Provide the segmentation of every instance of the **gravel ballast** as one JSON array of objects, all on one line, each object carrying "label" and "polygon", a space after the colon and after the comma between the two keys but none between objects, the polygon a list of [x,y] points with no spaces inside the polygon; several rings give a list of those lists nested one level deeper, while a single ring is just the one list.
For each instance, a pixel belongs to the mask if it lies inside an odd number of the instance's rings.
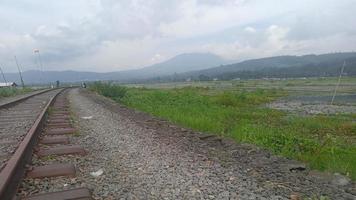
[{"label": "gravel ballast", "polygon": [[50,99],[59,91],[54,90],[30,98],[13,106],[6,108],[0,109],[0,170],[7,165],[5,164],[15,151],[25,135],[32,126],[36,119]]},{"label": "gravel ballast", "polygon": [[95,199],[289,199],[299,197],[316,197],[327,196],[331,199],[356,199],[355,192],[355,184],[341,175],[333,175],[311,171],[301,163],[272,155],[268,152],[251,145],[237,143],[228,139],[224,139],[183,128],[141,112],[126,108],[108,99],[81,89],[74,89],[69,92],[71,107],[76,119],[75,125],[79,130],[79,135],[72,138],[72,143],[79,144],[89,151],[84,157],[76,156],[33,162],[49,163],[54,162],[70,162],[75,164],[79,170],[76,178],[56,178],[43,181],[25,181],[22,187],[30,188],[34,191],[51,191],[86,186],[91,190]]}]

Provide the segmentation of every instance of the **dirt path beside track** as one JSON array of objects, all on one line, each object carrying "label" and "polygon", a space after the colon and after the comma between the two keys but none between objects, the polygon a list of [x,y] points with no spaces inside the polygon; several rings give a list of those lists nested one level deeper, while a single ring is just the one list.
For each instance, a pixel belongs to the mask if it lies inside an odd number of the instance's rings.
[{"label": "dirt path beside track", "polygon": [[[103,97],[78,89],[73,89],[69,96],[74,114],[77,118],[76,125],[79,129],[81,134],[77,141],[89,151],[85,164],[81,164],[79,158],[77,164],[82,168],[78,180],[85,182],[97,199],[257,199],[290,199],[292,195],[297,194],[303,197],[313,197],[328,196],[332,199],[356,199],[356,189],[354,184],[341,177],[329,176],[305,169],[303,165],[297,162],[274,156],[267,152],[251,145],[238,144],[230,140],[195,132],[172,124],[164,120],[158,119],[146,114],[123,107]],[[99,172],[104,171],[96,176],[88,175],[92,172]]]}]

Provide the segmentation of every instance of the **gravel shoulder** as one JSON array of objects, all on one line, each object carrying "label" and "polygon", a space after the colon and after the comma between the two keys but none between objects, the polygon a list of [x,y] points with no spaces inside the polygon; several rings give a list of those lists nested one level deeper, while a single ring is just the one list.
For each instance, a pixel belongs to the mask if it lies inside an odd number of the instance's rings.
[{"label": "gravel shoulder", "polygon": [[[177,126],[171,123],[125,107],[105,98],[81,89],[75,89],[70,91],[69,97],[72,109],[76,119],[76,125],[80,133],[79,137],[73,137],[74,143],[82,145],[89,151],[87,157],[73,157],[72,160],[80,169],[76,180],[54,180],[61,187],[87,186],[92,190],[95,199],[290,199],[292,195],[297,194],[303,197],[316,197],[327,196],[331,199],[356,199],[356,185],[345,177],[312,171],[305,167],[302,163],[275,156],[266,151],[251,145],[237,143],[233,141],[197,132]],[[46,187],[37,185],[33,182],[31,187]],[[96,171],[98,174],[89,174]]]}]

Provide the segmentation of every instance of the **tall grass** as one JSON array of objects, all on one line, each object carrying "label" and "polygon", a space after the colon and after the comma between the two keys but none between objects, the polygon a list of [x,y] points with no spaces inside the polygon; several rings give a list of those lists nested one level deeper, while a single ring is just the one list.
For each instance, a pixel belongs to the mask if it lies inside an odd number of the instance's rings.
[{"label": "tall grass", "polygon": [[115,100],[119,100],[124,97],[127,91],[127,89],[126,87],[122,87],[117,85],[113,85],[109,83],[94,82],[94,83],[89,86],[90,90],[94,91],[104,96],[111,98]]},{"label": "tall grass", "polygon": [[3,97],[8,97],[20,94],[26,93],[32,91],[32,89],[28,88],[22,89],[10,87],[5,87],[7,88],[0,88],[0,98]]},{"label": "tall grass", "polygon": [[195,130],[208,132],[231,138],[241,142],[250,143],[266,148],[279,155],[300,160],[308,163],[312,168],[342,173],[356,179],[356,147],[353,139],[356,135],[356,124],[352,120],[352,116],[326,116],[322,115],[302,117],[288,114],[284,112],[266,108],[261,105],[286,94],[282,91],[276,90],[237,91],[231,92],[218,91],[205,88],[184,88],[167,90],[149,89],[128,89],[124,96],[120,98],[121,102],[130,107],[137,109],[168,119],[173,122]]}]

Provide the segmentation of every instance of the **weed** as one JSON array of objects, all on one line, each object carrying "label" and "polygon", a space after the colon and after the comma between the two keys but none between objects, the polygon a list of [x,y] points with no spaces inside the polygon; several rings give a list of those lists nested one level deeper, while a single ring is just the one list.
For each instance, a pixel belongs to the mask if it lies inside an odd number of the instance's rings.
[{"label": "weed", "polygon": [[330,200],[330,198],[326,196],[318,196],[320,197],[316,196],[315,196],[308,198],[303,198],[306,200]]},{"label": "weed", "polygon": [[92,84],[91,83],[90,88],[91,90],[96,92],[104,96],[111,98],[115,100],[119,100],[124,97],[127,91],[128,90],[124,87],[118,85],[114,85],[107,83],[96,82]]},{"label": "weed", "polygon": [[33,90],[29,88],[19,89],[21,88],[14,88],[10,87],[12,88],[0,88],[0,98],[3,97],[7,97],[25,93],[30,92]]},{"label": "weed", "polygon": [[262,104],[270,102],[281,96],[287,95],[285,91],[276,89],[272,90],[260,89],[249,91],[240,90],[236,91],[223,91],[206,88],[199,88],[189,87],[178,89],[142,89],[134,88],[128,89],[124,96],[120,98],[120,102],[130,107],[141,110],[166,119],[183,126],[197,130],[233,138],[237,141],[254,144],[268,149],[277,154],[307,162],[312,168],[347,174],[356,180],[356,147],[353,141],[350,141],[348,136],[355,135],[356,124],[352,121],[352,117],[344,115],[333,115],[299,116],[291,116],[284,112],[263,107]]},{"label": "weed", "polygon": [[49,107],[47,111],[48,113],[48,115],[50,115],[54,112],[54,108],[53,107]]},{"label": "weed", "polygon": [[81,133],[79,131],[75,131],[74,133],[71,134],[75,137],[77,137],[81,136]]},{"label": "weed", "polygon": [[51,155],[49,155],[42,158],[42,159],[46,161],[50,161],[55,160],[55,156]]}]

